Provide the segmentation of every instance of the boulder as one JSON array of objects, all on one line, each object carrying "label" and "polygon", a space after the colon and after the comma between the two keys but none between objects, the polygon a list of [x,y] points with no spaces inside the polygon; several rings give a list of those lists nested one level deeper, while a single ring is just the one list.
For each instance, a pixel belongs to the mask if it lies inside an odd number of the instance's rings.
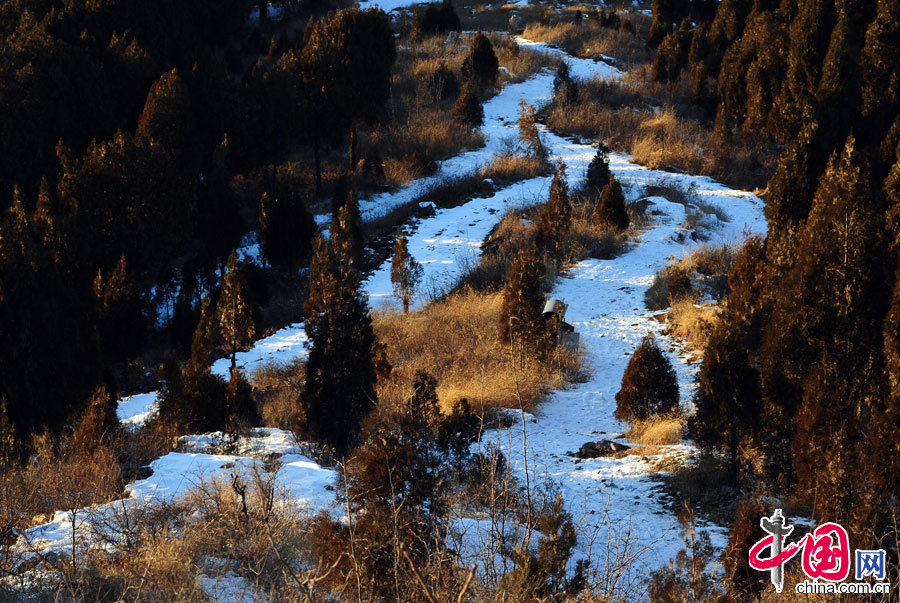
[{"label": "boulder", "polygon": [[589,459],[607,456],[630,449],[629,446],[610,440],[602,440],[595,442],[587,442],[575,453],[571,455],[580,459]]}]

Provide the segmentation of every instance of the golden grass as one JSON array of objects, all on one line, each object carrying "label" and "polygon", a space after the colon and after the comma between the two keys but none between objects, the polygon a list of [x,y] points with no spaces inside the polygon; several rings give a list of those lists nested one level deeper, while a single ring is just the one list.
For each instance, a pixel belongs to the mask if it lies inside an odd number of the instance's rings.
[{"label": "golden grass", "polygon": [[468,291],[451,295],[418,312],[407,315],[391,312],[381,312],[374,316],[373,323],[380,341],[387,346],[387,356],[393,368],[391,380],[379,384],[378,396],[382,404],[402,404],[411,395],[413,379],[417,371],[426,371],[438,380],[438,396],[443,409],[447,410],[455,402],[465,397],[474,408],[504,407],[532,409],[549,390],[564,387],[578,370],[581,359],[560,349],[551,360],[543,363],[533,358],[527,359],[524,368],[513,369],[509,350],[499,343],[499,320],[502,296]]},{"label": "golden grass", "polygon": [[715,304],[701,304],[692,296],[685,296],[672,301],[671,309],[666,317],[667,328],[665,333],[686,342],[689,349],[696,351],[705,350],[708,339],[719,320],[719,306]]},{"label": "golden grass", "polygon": [[762,140],[749,144],[734,144],[715,135],[712,120],[692,106],[685,80],[669,85],[653,84],[642,66],[632,71],[621,81],[612,82],[593,80],[580,84],[577,104],[553,101],[544,110],[546,124],[554,131],[603,141],[612,149],[630,153],[635,162],[653,169],[706,175],[745,188],[764,187],[775,164],[776,150]]},{"label": "golden grass", "polygon": [[494,156],[490,163],[480,169],[478,174],[482,178],[490,178],[497,184],[502,185],[547,175],[550,170],[550,163],[545,159],[536,155],[507,152],[503,152]]},{"label": "golden grass", "polygon": [[644,446],[663,446],[681,443],[685,420],[681,413],[675,413],[648,418],[644,420],[639,420],[632,424],[626,434],[629,440],[636,444]]},{"label": "golden grass", "polygon": [[654,56],[653,50],[647,48],[642,38],[632,36],[619,30],[602,27],[596,21],[585,19],[579,24],[572,22],[560,22],[552,24],[531,23],[526,27],[523,37],[533,40],[557,45],[576,57],[599,59],[604,56],[614,58],[630,67],[651,62]]}]

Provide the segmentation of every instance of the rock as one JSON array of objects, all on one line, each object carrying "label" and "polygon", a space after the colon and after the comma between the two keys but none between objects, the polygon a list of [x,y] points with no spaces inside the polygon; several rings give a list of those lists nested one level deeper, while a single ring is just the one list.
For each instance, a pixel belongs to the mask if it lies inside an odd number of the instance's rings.
[{"label": "rock", "polygon": [[518,15],[512,15],[509,20],[508,24],[509,32],[516,35],[524,33],[525,28],[525,24],[523,19]]},{"label": "rock", "polygon": [[571,455],[579,459],[591,459],[614,454],[618,452],[629,450],[629,446],[610,440],[601,440],[596,442],[587,442],[575,453]]}]

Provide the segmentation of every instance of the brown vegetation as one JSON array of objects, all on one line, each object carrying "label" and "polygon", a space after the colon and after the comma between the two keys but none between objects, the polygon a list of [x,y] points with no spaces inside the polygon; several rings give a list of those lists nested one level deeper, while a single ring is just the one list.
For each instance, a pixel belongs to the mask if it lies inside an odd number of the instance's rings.
[{"label": "brown vegetation", "polygon": [[575,107],[557,98],[544,110],[547,125],[556,131],[604,141],[611,149],[630,153],[636,162],[654,169],[707,175],[728,183],[748,188],[763,188],[774,167],[775,149],[765,144],[745,141],[738,144],[716,132],[712,121],[692,105],[686,91],[681,84],[669,86],[651,83],[639,69],[618,82],[591,79],[579,87],[580,101]]},{"label": "brown vegetation", "polygon": [[543,363],[534,358],[528,360],[524,367],[514,371],[510,363],[510,351],[499,343],[499,319],[502,299],[500,295],[468,291],[454,294],[432,304],[423,310],[406,315],[391,313],[376,314],[373,323],[379,338],[387,347],[387,356],[393,367],[391,380],[379,384],[378,399],[387,404],[399,404],[408,397],[414,375],[418,370],[441,376],[437,391],[442,408],[448,411],[459,399],[467,399],[474,409],[497,407],[533,409],[547,391],[563,386],[579,373],[580,357],[557,349],[551,360]]}]

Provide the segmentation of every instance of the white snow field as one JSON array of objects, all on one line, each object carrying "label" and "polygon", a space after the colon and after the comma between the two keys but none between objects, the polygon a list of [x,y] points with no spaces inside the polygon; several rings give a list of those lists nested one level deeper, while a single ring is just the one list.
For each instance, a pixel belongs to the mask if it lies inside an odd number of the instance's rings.
[{"label": "white snow field", "polygon": [[[676,518],[660,499],[650,460],[636,455],[577,461],[566,455],[588,441],[617,438],[624,426],[613,418],[614,398],[630,355],[646,333],[655,332],[676,365],[684,406],[688,406],[697,365],[689,365],[679,346],[660,333],[661,326],[644,307],[643,296],[657,271],[695,246],[684,227],[686,207],[654,196],[647,210],[653,221],[628,251],[614,260],[584,260],[573,266],[559,279],[553,294],[569,304],[567,319],[580,334],[590,379],[549,396],[525,427],[530,484],[548,483],[561,491],[579,529],[578,557],[591,559],[599,568],[616,563],[622,554],[641,552],[627,579],[642,582],[652,570],[668,563],[681,546]],[[76,515],[77,539],[104,543],[110,532],[104,528],[124,511],[134,512],[154,500],[172,500],[203,481],[228,478],[233,471],[247,471],[275,457],[281,464],[273,469],[287,500],[313,510],[334,508],[334,472],[313,462],[287,431],[256,428],[250,438],[230,438],[221,433],[182,437],[177,450],[151,463],[152,475],[127,486],[128,498],[81,511]],[[516,183],[485,199],[477,199],[408,224],[410,252],[425,268],[424,284],[415,303],[427,303],[430,292],[447,289],[480,254],[480,243],[509,207],[543,201],[549,188],[550,176]],[[443,163],[438,175],[418,181],[393,194],[380,195],[360,203],[366,218],[371,219],[422,194],[443,178],[470,173],[517,137],[518,99],[537,105],[551,98],[553,74],[544,72],[522,83],[510,85],[485,105],[486,148],[462,154]],[[753,194],[734,190],[706,178],[650,170],[629,161],[626,155],[610,154],[611,169],[622,183],[629,202],[644,196],[643,187],[664,179],[692,189],[705,203],[718,207],[729,219],[724,223],[711,214],[702,223],[710,243],[738,243],[751,233],[766,233],[762,201]],[[301,324],[294,324],[259,342],[238,358],[238,364],[249,372],[268,362],[285,362],[306,354],[306,338]],[[596,149],[544,131],[542,137],[552,156],[566,162],[570,186],[577,187]],[[39,550],[66,550],[72,543],[72,514],[61,511],[47,524],[27,530],[21,544]],[[522,453],[522,424],[484,435],[485,443],[494,441],[508,454],[511,466],[524,483],[526,463]],[[392,302],[388,262],[370,276],[365,285],[373,307]],[[121,419],[137,424],[152,413],[153,392],[121,401],[119,412]],[[574,74],[618,77],[620,73],[604,63],[569,58]],[[477,542],[481,521],[465,520],[467,542]],[[718,547],[724,545],[725,529],[704,525]],[[692,447],[683,444],[667,448],[665,455],[686,455]],[[229,360],[217,361],[212,370],[227,375]]]}]

